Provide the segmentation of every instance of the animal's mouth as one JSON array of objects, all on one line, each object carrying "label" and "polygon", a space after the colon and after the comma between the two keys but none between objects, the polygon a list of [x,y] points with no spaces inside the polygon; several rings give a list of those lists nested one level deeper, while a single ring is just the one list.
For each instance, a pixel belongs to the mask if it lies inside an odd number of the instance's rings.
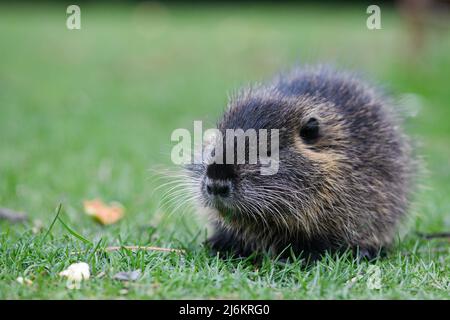
[{"label": "animal's mouth", "polygon": [[222,208],[216,208],[219,214],[222,218],[226,220],[231,220],[229,219],[234,218],[238,216],[236,210],[232,208],[220,207]]},{"label": "animal's mouth", "polygon": [[228,197],[225,198],[220,196],[213,196],[207,195],[205,198],[206,205],[209,207],[216,209],[221,212],[233,212],[237,211],[237,209],[233,199]]},{"label": "animal's mouth", "polygon": [[235,191],[233,185],[229,181],[225,180],[213,180],[205,178],[202,184],[202,193],[204,201],[205,206],[212,208],[217,210],[221,217],[227,218],[232,216],[236,216],[239,212],[238,207],[236,203],[235,196]]}]

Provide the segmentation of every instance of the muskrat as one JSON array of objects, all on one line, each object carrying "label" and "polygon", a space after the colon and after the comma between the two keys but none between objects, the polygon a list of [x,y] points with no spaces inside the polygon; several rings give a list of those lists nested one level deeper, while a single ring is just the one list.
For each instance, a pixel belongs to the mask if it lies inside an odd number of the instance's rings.
[{"label": "muskrat", "polygon": [[222,133],[227,129],[279,129],[279,169],[274,175],[261,175],[257,169],[260,163],[226,164],[204,162],[187,166],[200,201],[200,207],[207,208],[215,233],[206,241],[214,251],[243,257],[256,253],[264,253],[274,256],[287,252],[297,254],[306,253],[317,257],[323,253],[352,249],[361,256],[372,258],[391,244],[399,224],[407,212],[410,200],[415,162],[410,141],[401,128],[402,118],[389,97],[375,86],[369,84],[353,73],[322,66],[298,68],[278,75],[271,81],[246,88],[231,97],[226,111],[217,127]]}]

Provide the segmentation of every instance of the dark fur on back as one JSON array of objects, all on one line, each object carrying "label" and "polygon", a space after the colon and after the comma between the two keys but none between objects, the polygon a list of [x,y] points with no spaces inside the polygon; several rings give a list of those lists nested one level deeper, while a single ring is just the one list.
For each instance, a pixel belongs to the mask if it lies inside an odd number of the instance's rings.
[{"label": "dark fur on back", "polygon": [[[189,170],[200,197],[200,207],[207,208],[216,232],[210,239],[209,243],[215,250],[245,256],[257,251],[277,255],[289,246],[294,252],[320,253],[327,250],[356,249],[372,254],[391,243],[400,220],[407,211],[414,165],[409,142],[401,129],[401,122],[390,100],[373,87],[352,74],[322,67],[305,67],[279,76],[267,83],[245,89],[231,99],[227,110],[218,124],[219,130],[234,129],[280,129],[279,171],[276,175],[264,176],[258,174],[258,165],[244,164],[225,168],[233,171],[230,201],[226,208],[211,203],[205,191],[205,182],[208,164],[190,165]],[[320,131],[319,139],[313,143],[306,143],[299,135],[299,131],[312,118],[318,120]],[[213,168],[216,173],[226,167]]]}]

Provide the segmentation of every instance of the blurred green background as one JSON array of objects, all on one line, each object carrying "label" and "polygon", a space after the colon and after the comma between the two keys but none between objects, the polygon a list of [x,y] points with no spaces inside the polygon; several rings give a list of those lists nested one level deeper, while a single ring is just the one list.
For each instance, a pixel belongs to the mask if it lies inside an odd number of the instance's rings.
[{"label": "blurred green background", "polygon": [[[450,143],[450,37],[448,17],[431,15],[424,27],[424,35],[394,3],[381,4],[382,30],[369,30],[366,26],[366,5],[358,3],[325,5],[303,4],[263,4],[259,5],[219,4],[184,5],[153,2],[134,2],[125,4],[81,3],[81,30],[67,30],[66,4],[56,2],[44,4],[0,4],[0,206],[27,212],[31,219],[25,226],[0,221],[1,247],[5,255],[24,238],[31,237],[30,228],[39,221],[47,228],[54,216],[54,208],[62,201],[65,222],[90,239],[104,238],[108,243],[153,244],[175,247],[193,241],[197,246],[204,237],[194,237],[206,227],[190,213],[167,215],[158,203],[163,191],[154,190],[161,183],[150,173],[161,166],[176,169],[170,162],[171,132],[177,128],[192,128],[193,120],[202,120],[211,128],[226,105],[227,94],[247,83],[265,79],[296,64],[323,62],[362,72],[388,90],[417,116],[407,118],[406,127],[418,145],[418,152],[424,157],[428,171],[420,183],[422,187],[417,196],[411,230],[430,232],[450,230]],[[106,228],[96,225],[83,214],[82,201],[96,197],[119,201],[126,207],[126,216],[120,223]],[[13,279],[30,265],[22,264],[12,267],[12,262],[4,258],[1,278]],[[13,290],[9,295],[3,286],[1,297],[28,296]],[[56,235],[65,233],[65,229],[56,226],[53,231]],[[188,291],[187,296],[199,296]]]}]

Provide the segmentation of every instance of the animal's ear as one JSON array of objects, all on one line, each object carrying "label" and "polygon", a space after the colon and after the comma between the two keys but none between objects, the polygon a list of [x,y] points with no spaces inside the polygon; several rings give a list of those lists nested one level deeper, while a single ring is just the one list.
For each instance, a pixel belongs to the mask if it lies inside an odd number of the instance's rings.
[{"label": "animal's ear", "polygon": [[317,142],[319,140],[320,136],[320,124],[318,120],[314,117],[310,117],[310,118],[305,121],[307,122],[302,123],[300,127],[299,134],[304,143],[309,144],[313,144]]}]

